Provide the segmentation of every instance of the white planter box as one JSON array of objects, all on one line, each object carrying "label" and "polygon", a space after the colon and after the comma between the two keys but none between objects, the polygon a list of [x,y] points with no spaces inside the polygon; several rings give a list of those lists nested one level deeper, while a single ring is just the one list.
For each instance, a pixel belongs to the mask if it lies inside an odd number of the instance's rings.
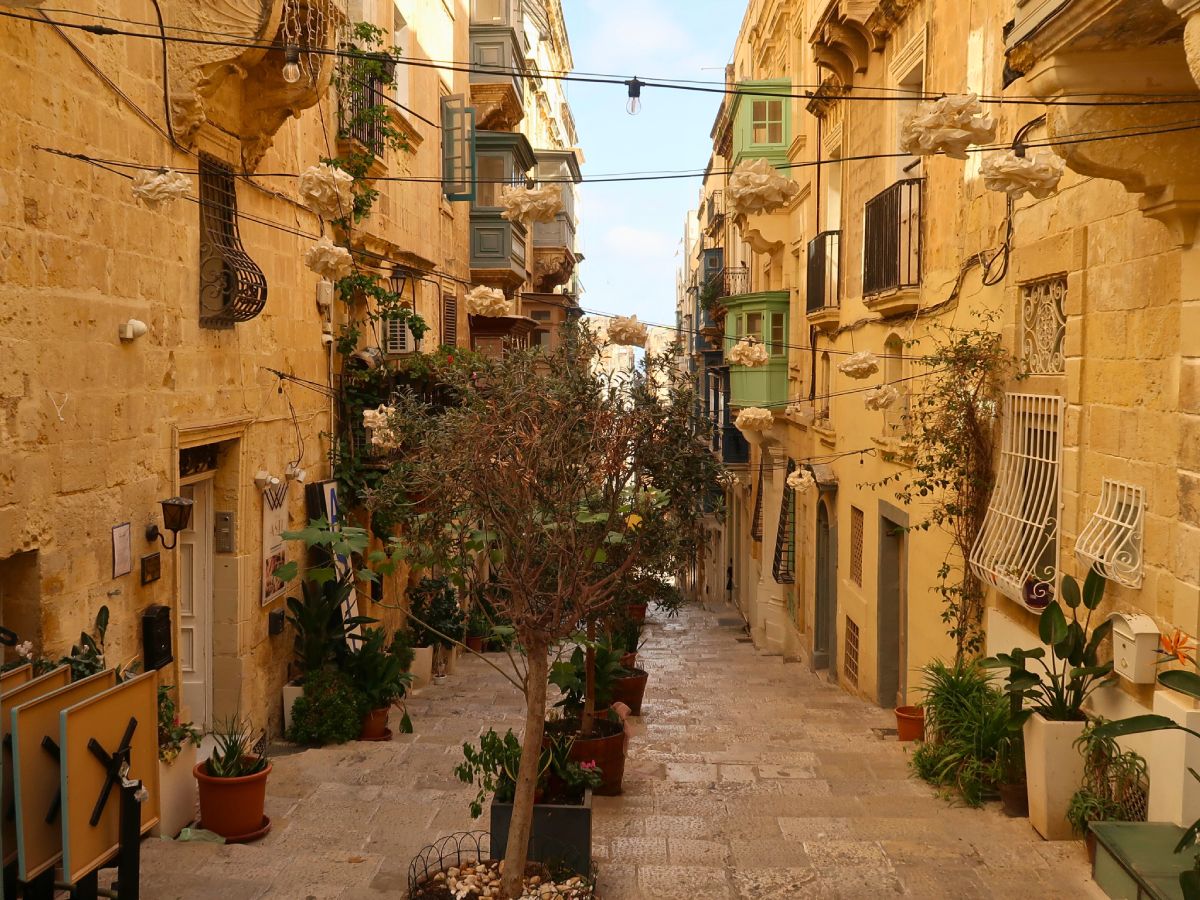
[{"label": "white planter box", "polygon": [[414,649],[414,658],[411,669],[413,677],[412,688],[420,689],[430,684],[432,680],[433,654],[433,647],[419,647]]},{"label": "white planter box", "polygon": [[290,732],[293,717],[292,712],[294,702],[303,695],[303,685],[293,682],[287,682],[282,687],[282,696],[284,731],[285,736],[289,730]]},{"label": "white planter box", "polygon": [[196,763],[197,747],[188,741],[183,747],[178,757],[170,765],[159,760],[159,822],[151,831],[154,836],[176,837],[182,829],[196,819],[197,787],[192,771]]},{"label": "white planter box", "polygon": [[1083,757],[1073,745],[1086,726],[1085,722],[1051,722],[1035,712],[1025,723],[1024,736],[1030,822],[1038,833],[1047,840],[1065,840],[1078,839],[1065,816],[1072,796],[1079,788],[1083,773]]}]

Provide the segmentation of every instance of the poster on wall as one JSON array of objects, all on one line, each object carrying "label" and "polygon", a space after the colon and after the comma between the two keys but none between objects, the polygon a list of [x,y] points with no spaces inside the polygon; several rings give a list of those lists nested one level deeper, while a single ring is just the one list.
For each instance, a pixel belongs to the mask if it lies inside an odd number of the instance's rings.
[{"label": "poster on wall", "polygon": [[287,505],[287,491],[288,485],[286,481],[269,487],[263,491],[262,519],[263,531],[262,556],[263,560],[261,605],[265,605],[273,601],[286,591],[288,582],[280,579],[273,573],[287,561],[286,546],[283,533],[288,528]]},{"label": "poster on wall", "polygon": [[[308,485],[306,489],[306,500],[309,520],[325,518],[335,530],[342,524],[336,480],[329,480]],[[342,606],[343,620],[359,616],[357,588],[350,591]],[[351,561],[339,553],[333,562],[340,578],[344,578],[350,573]],[[357,627],[347,634],[352,639],[361,638],[361,629]]]},{"label": "poster on wall", "polygon": [[112,527],[112,542],[113,558],[112,577],[117,578],[129,574],[132,570],[131,533],[131,523],[126,522]]}]

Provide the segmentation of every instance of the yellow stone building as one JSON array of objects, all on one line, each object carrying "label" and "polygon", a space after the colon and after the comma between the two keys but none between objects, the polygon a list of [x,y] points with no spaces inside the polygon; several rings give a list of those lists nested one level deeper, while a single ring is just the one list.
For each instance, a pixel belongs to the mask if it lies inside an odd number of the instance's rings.
[{"label": "yellow stone building", "polygon": [[[970,568],[986,586],[985,650],[1036,646],[1036,608],[1067,573],[1081,577],[1097,562],[1110,576],[1103,614],[1146,615],[1156,631],[1200,633],[1200,350],[1200,279],[1195,260],[1197,138],[1187,104],[1199,101],[1200,62],[1184,53],[1186,3],[1012,4],[751,0],[727,72],[728,95],[713,126],[713,153],[681,293],[679,318],[715,447],[735,477],[696,578],[701,597],[735,601],[759,647],[802,659],[849,690],[885,707],[919,702],[920,666],[953,653],[937,591],[941,563]],[[999,332],[1012,362],[997,407],[994,471],[985,524],[965,560],[942,530],[914,530],[928,517],[929,498],[900,502],[894,478],[912,478],[914,421],[930,376],[927,358],[953,328]],[[905,153],[900,134],[924,98],[976,93],[996,123],[996,138],[961,159]],[[1067,168],[1053,193],[1012,199],[984,185],[983,163],[1008,151],[1019,137],[1029,156],[1053,153]],[[1152,813],[1177,822],[1200,806],[1200,795],[1185,780],[1182,744],[1160,739],[1150,748]],[[727,175],[739,162],[766,159],[796,183],[785,205],[770,214],[737,215]],[[1181,719],[1196,717],[1161,689],[1124,679],[1095,696],[1095,711],[1109,716],[1153,708]],[[745,334],[758,335],[770,357],[763,367],[731,366],[725,354]],[[739,408],[771,409],[771,427],[744,435],[733,425]],[[898,401],[882,412],[865,407],[866,389],[895,386]],[[879,371],[858,380],[842,368],[863,350],[873,354]],[[806,492],[786,488],[787,472],[808,467],[814,483]],[[1130,94],[1157,96],[1159,105],[1130,102]]]},{"label": "yellow stone building", "polygon": [[[281,620],[286,591],[269,576],[280,559],[273,533],[329,509],[332,438],[342,427],[334,398],[346,366],[378,367],[418,350],[403,327],[366,328],[344,364],[334,342],[365,309],[342,302],[305,264],[305,253],[330,228],[301,199],[298,175],[323,159],[373,149],[368,182],[379,194],[369,217],[350,229],[360,271],[376,273],[420,314],[430,328],[419,350],[472,343],[463,297],[482,272],[473,240],[483,173],[463,184],[444,184],[470,108],[480,135],[488,128],[491,74],[472,74],[481,40],[497,23],[525,35],[527,19],[543,20],[548,39],[567,47],[559,2],[447,0],[270,0],[266,2],[162,2],[162,26],[140,5],[108,0],[86,14],[44,13],[24,3],[0,21],[0,79],[9,93],[9,117],[0,148],[0,401],[0,623],[54,659],[66,652],[105,604],[112,613],[106,648],[110,665],[142,655],[142,614],[158,605],[170,610],[174,654],[164,680],[179,685],[191,717],[205,726],[236,711],[277,732],[292,640]],[[347,41],[400,56],[393,79],[339,80],[336,49]],[[137,202],[130,181],[163,167],[187,176],[182,197],[155,205]],[[538,118],[539,147],[558,152],[575,146],[566,102]],[[177,495],[193,501],[191,524],[177,535],[147,538],[147,525],[165,526],[159,501]],[[507,61],[532,87],[502,101],[519,122],[528,103],[542,103],[525,52]],[[535,285],[532,253],[508,286],[514,294]],[[386,111],[383,120],[355,120],[354,110],[372,104]],[[383,595],[390,607],[403,598],[403,579],[393,579]],[[514,181],[539,176],[533,159],[512,173]],[[395,619],[362,592],[360,610]],[[362,21],[375,27],[373,47],[354,31]]]}]

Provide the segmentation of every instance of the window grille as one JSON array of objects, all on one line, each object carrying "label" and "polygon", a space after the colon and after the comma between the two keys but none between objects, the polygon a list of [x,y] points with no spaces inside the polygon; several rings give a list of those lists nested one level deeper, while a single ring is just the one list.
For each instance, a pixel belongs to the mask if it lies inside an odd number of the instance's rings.
[{"label": "window grille", "polygon": [[765,466],[768,454],[765,448],[760,455],[760,463],[758,471],[756,494],[756,500],[754,509],[751,533],[753,540],[761,543],[763,536],[763,507],[764,503],[763,494],[765,483],[764,477],[765,473]]},{"label": "window grille", "polygon": [[899,181],[866,203],[864,226],[863,294],[872,294],[918,286],[921,279],[922,178],[912,178]]},{"label": "window grille", "polygon": [[443,325],[442,332],[444,345],[453,347],[457,345],[458,335],[458,302],[457,295],[452,293],[443,294]]},{"label": "window grille", "polygon": [[1065,305],[1068,284],[1065,276],[1057,276],[1022,285],[1022,350],[1028,374],[1065,374],[1064,342],[1066,325]]},{"label": "window grille", "polygon": [[[786,479],[782,496],[779,526],[776,540],[773,569],[774,580],[780,584],[795,584],[795,550],[796,512],[795,491],[786,486]],[[787,465],[787,477],[797,469],[794,459],[789,459]]]},{"label": "window grille", "polygon": [[859,626],[847,616],[845,620],[845,629],[843,665],[843,673],[847,681],[857,688],[859,679]]},{"label": "window grille", "polygon": [[267,285],[263,272],[244,250],[239,234],[235,177],[232,169],[207,155],[201,155],[199,163],[200,187],[200,324],[209,327],[231,327],[236,323],[250,320],[258,316],[266,305]]},{"label": "window grille", "polygon": [[851,543],[850,566],[852,580],[861,587],[863,583],[863,550],[865,519],[863,511],[855,507],[851,507]]},{"label": "window grille", "polygon": [[388,356],[398,356],[412,354],[416,349],[416,342],[411,330],[404,320],[396,318],[383,319],[384,353]]},{"label": "window grille", "polygon": [[1059,539],[1062,398],[1042,395],[1006,394],[1004,430],[998,474],[984,522],[970,557],[971,567],[980,578],[1006,596],[1034,610],[1044,609],[1055,595]]},{"label": "window grille", "polygon": [[1130,588],[1140,588],[1142,583],[1142,555],[1144,499],[1145,493],[1143,487],[1105,478],[1103,482],[1098,507],[1076,541],[1076,557],[1089,568],[1096,567],[1104,577]]}]

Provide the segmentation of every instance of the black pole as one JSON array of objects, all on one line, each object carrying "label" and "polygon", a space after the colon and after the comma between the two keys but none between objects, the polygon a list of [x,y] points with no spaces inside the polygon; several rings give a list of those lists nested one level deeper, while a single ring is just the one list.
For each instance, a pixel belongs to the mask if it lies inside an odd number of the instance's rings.
[{"label": "black pole", "polygon": [[16,898],[18,885],[17,870],[17,862],[15,861],[3,868],[3,896],[7,898]]},{"label": "black pole", "polygon": [[27,900],[53,900],[55,893],[54,868],[51,867],[26,884],[24,896]]},{"label": "black pole", "polygon": [[126,782],[121,788],[120,827],[120,847],[118,861],[118,900],[140,900],[140,876],[141,802],[139,795],[142,791],[142,782]]},{"label": "black pole", "polygon": [[73,900],[98,900],[98,871],[94,871],[80,879],[80,880],[73,888],[71,894]]}]

